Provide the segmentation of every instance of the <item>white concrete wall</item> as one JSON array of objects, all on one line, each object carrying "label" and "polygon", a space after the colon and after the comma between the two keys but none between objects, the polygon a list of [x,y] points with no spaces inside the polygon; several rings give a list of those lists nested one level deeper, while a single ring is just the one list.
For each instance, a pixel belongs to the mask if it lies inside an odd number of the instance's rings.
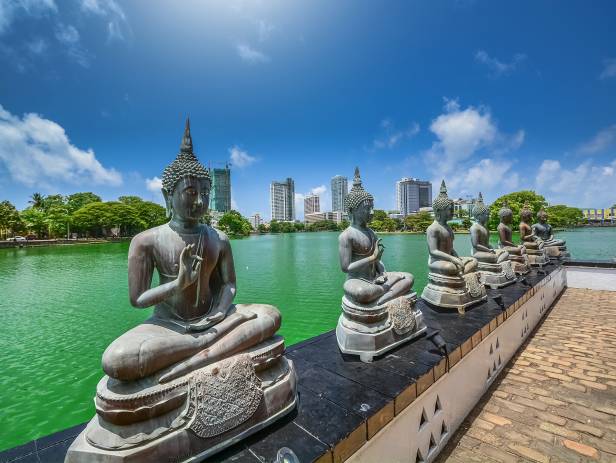
[{"label": "white concrete wall", "polygon": [[566,266],[567,280],[567,286],[573,288],[583,288],[595,290],[599,290],[616,291],[616,269],[610,268],[575,267],[574,267]]}]

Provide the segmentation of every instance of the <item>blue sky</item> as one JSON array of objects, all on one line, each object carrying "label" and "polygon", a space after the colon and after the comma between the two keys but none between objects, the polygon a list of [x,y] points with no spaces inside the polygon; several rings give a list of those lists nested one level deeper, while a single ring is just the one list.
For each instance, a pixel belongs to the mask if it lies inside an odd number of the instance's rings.
[{"label": "blue sky", "polygon": [[23,209],[33,191],[64,194],[92,190],[108,201],[126,193],[160,201],[155,179],[178,152],[185,115],[190,114],[195,150],[204,164],[232,163],[233,201],[242,213],[269,216],[269,182],[291,176],[299,195],[317,190],[326,211],[330,208],[330,178],[338,173],[352,177],[354,165],[360,166],[365,187],[375,195],[377,208],[394,209],[394,182],[404,176],[447,182],[453,197],[483,192],[488,201],[513,190],[536,189],[552,203],[565,203],[582,207],[606,207],[616,203],[616,10],[615,2],[535,2],[442,1],[438,2],[314,1],[207,1],[31,0],[0,0],[0,197]]}]

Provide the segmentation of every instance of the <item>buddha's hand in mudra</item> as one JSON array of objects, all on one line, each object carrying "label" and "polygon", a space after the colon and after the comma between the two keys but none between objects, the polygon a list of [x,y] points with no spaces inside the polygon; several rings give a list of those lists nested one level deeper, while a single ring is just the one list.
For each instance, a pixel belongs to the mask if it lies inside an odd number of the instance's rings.
[{"label": "buddha's hand in mudra", "polygon": [[177,280],[179,289],[183,290],[196,282],[199,276],[202,261],[201,257],[193,253],[194,248],[194,244],[190,244],[183,249],[180,255],[180,262]]},{"label": "buddha's hand in mudra", "polygon": [[385,248],[383,244],[382,243],[382,239],[377,239],[377,240],[375,248],[373,254],[372,253],[373,260],[378,261],[380,260]]},{"label": "buddha's hand in mudra", "polygon": [[456,267],[459,273],[463,273],[464,269],[464,264],[461,259],[457,257],[453,257],[452,260],[452,262]]}]

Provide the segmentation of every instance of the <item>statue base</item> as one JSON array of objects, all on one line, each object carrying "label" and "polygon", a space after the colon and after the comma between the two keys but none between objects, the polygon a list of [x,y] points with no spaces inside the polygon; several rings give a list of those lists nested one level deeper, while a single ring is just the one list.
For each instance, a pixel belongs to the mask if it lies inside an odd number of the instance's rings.
[{"label": "statue base", "polygon": [[541,267],[549,263],[549,260],[544,252],[540,251],[537,253],[529,253],[527,250],[528,261],[530,266],[539,267]]},{"label": "statue base", "polygon": [[341,352],[345,354],[358,355],[362,362],[371,362],[373,358],[382,355],[388,351],[423,334],[427,330],[421,311],[415,309],[416,293],[412,292],[381,305],[367,306],[358,306],[343,296],[342,303],[342,313],[338,321],[336,332],[337,341]]},{"label": "statue base", "polygon": [[486,300],[487,296],[485,286],[480,282],[480,278],[478,272],[473,272],[460,276],[449,276],[430,272],[428,276],[429,282],[424,289],[421,297],[428,303],[433,306],[448,309],[454,309],[463,314],[467,308],[471,306]]},{"label": "statue base", "polygon": [[[140,463],[157,461],[176,462],[200,461],[230,446],[276,421],[294,409],[297,399],[297,378],[293,362],[280,355],[270,355],[272,347],[277,348],[281,339],[271,339],[246,352],[214,363],[164,385],[164,392],[141,392],[126,398],[122,401],[114,399],[112,392],[104,391],[105,382],[110,383],[109,377],[103,378],[97,389],[97,414],[68,449],[65,463],[97,462],[102,463]],[[144,412],[148,419],[136,421]],[[181,402],[174,409],[171,402]]]},{"label": "statue base", "polygon": [[493,289],[504,287],[516,282],[516,276],[511,261],[506,261],[499,263],[489,263],[478,261],[478,271],[481,283]]}]

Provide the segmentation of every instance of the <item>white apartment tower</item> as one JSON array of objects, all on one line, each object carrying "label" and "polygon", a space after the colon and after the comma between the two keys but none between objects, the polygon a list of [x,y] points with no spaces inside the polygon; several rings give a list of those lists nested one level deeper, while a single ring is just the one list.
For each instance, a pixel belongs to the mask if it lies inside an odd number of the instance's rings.
[{"label": "white apartment tower", "polygon": [[270,183],[270,196],[271,220],[284,221],[295,221],[294,183],[293,179],[289,178],[282,182],[274,181]]},{"label": "white apartment tower", "polygon": [[428,181],[424,181],[413,178],[406,177],[396,182],[396,200],[397,210],[404,216],[418,212],[421,207],[430,207],[432,202],[432,184]]},{"label": "white apartment tower", "polygon": [[310,193],[306,195],[304,199],[304,214],[310,214],[320,212],[320,199],[318,195]]},{"label": "white apartment tower", "polygon": [[348,181],[347,177],[337,175],[331,179],[332,205],[332,212],[344,212],[344,200],[348,193]]}]

